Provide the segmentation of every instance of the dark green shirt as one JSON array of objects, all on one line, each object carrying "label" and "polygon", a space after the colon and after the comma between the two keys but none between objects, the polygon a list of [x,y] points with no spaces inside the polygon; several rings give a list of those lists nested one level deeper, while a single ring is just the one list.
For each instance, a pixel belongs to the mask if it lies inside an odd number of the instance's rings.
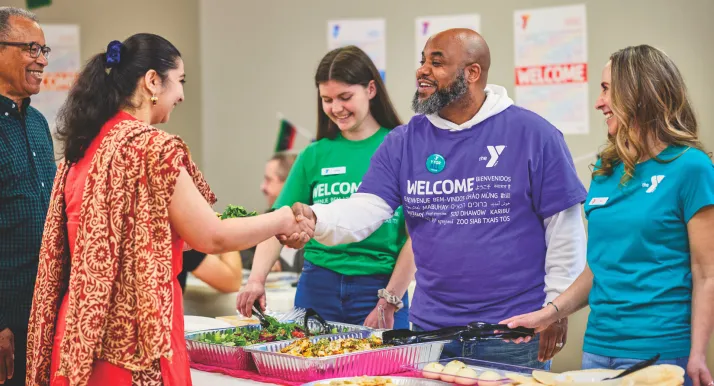
[{"label": "dark green shirt", "polygon": [[29,316],[38,264],[39,253],[47,210],[56,168],[52,139],[47,121],[38,110],[30,106],[30,99],[24,99],[20,110],[13,101],[0,95],[0,330],[9,327],[26,327]]}]

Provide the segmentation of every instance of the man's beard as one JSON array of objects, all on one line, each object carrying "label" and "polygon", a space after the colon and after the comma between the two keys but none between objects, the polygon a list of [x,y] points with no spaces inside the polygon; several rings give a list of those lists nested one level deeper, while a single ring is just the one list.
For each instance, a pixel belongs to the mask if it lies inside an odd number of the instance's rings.
[{"label": "man's beard", "polygon": [[414,95],[412,103],[412,108],[415,113],[429,115],[436,114],[444,108],[463,97],[468,91],[468,86],[463,73],[459,73],[450,86],[443,88],[439,88],[430,96],[423,100],[419,100],[419,91],[417,90]]}]

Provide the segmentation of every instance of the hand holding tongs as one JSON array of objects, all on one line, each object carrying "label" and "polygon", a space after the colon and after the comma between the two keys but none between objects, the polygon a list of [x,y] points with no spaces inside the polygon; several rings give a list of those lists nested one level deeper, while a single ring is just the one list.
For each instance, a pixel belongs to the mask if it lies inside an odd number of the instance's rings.
[{"label": "hand holding tongs", "polygon": [[524,338],[529,336],[534,337],[535,333],[534,329],[523,327],[510,328],[505,324],[494,324],[483,322],[473,322],[468,325],[466,330],[461,335],[461,341],[499,340],[514,340],[520,338]]},{"label": "hand holding tongs", "polygon": [[256,315],[259,320],[261,325],[263,328],[267,328],[270,326],[270,322],[268,321],[266,317],[263,313],[260,305],[259,300],[256,300],[253,305],[252,310],[253,310],[253,314]]}]

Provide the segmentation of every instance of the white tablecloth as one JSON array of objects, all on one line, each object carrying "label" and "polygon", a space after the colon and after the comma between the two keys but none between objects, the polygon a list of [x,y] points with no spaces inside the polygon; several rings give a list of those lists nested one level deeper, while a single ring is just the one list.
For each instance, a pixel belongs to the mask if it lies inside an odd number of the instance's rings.
[{"label": "white tablecloth", "polygon": [[257,382],[250,380],[235,378],[226,375],[201,371],[193,369],[191,369],[192,384],[198,386],[224,386],[249,385],[253,386],[262,385],[273,385],[273,384]]}]

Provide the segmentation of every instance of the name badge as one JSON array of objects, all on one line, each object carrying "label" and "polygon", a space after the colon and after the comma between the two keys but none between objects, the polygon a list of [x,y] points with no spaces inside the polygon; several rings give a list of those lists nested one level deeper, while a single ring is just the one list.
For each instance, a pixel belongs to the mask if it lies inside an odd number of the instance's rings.
[{"label": "name badge", "polygon": [[592,198],[589,204],[589,205],[594,206],[604,205],[607,201],[608,201],[609,197],[598,197],[596,198]]},{"label": "name badge", "polygon": [[342,167],[322,168],[321,171],[321,175],[324,176],[337,175],[341,175],[346,173],[346,167],[342,166]]}]

